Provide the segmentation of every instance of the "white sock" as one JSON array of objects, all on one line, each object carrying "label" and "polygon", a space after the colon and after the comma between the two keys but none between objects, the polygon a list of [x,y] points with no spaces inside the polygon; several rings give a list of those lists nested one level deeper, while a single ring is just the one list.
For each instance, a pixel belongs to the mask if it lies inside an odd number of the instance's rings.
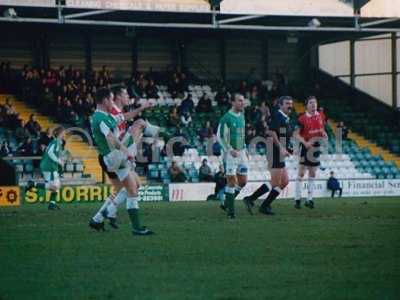
[{"label": "white sock", "polygon": [[112,201],[110,201],[108,206],[107,207],[107,212],[109,217],[116,218],[117,213],[117,209],[119,205],[123,203],[127,198],[128,195],[125,188],[121,189]]},{"label": "white sock", "polygon": [[132,209],[139,209],[139,197],[137,196],[133,197],[127,197],[126,200],[126,206],[127,210]]},{"label": "white sock", "polygon": [[301,190],[302,186],[302,179],[299,175],[296,179],[295,186],[295,200],[300,200],[302,195],[302,188]]},{"label": "white sock", "polygon": [[307,191],[308,189],[308,194],[307,201],[312,201],[313,199],[313,193],[315,186],[314,188],[314,184],[315,178],[311,177],[308,177],[308,186]]},{"label": "white sock", "polygon": [[103,204],[97,212],[93,218],[94,221],[98,223],[100,223],[104,221],[104,217],[103,217],[102,213],[109,204],[114,196],[112,195],[110,195],[110,196],[106,198]]}]

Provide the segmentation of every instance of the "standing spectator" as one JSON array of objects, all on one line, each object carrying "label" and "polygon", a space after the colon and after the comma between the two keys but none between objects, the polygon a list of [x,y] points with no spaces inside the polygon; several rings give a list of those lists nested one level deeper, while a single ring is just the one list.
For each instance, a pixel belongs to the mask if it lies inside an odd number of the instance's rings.
[{"label": "standing spectator", "polygon": [[208,113],[212,111],[212,103],[208,96],[207,95],[203,95],[200,99],[197,106],[197,112],[202,113]]},{"label": "standing spectator", "polygon": [[339,197],[342,197],[342,193],[343,189],[340,187],[340,183],[339,182],[334,176],[334,172],[332,170],[330,173],[330,177],[328,180],[327,185],[327,189],[330,190],[331,190],[331,198],[334,198],[335,192],[338,191],[339,191]]},{"label": "standing spectator", "polygon": [[186,180],[186,176],[182,170],[177,164],[175,161],[173,161],[171,166],[169,169],[170,176],[171,180],[171,182],[185,182]]},{"label": "standing spectator", "polygon": [[239,88],[237,92],[245,97],[245,98],[249,96],[248,94],[249,92],[249,88],[246,81],[242,81],[240,84]]},{"label": "standing spectator", "polygon": [[35,138],[39,137],[41,129],[41,128],[40,124],[36,121],[36,116],[33,114],[31,114],[29,120],[26,124],[25,127],[31,136]]},{"label": "standing spectator", "polygon": [[261,116],[265,116],[265,119],[268,120],[270,116],[270,110],[265,101],[264,100],[261,104],[259,109],[261,113]]},{"label": "standing spectator", "polygon": [[199,170],[199,181],[202,182],[212,182],[213,180],[212,171],[208,164],[206,159],[203,159],[202,164]]},{"label": "standing spectator", "polygon": [[339,122],[338,126],[337,127],[338,130],[342,130],[341,131],[342,140],[349,140],[348,136],[349,132],[348,128],[344,125],[344,122]]}]

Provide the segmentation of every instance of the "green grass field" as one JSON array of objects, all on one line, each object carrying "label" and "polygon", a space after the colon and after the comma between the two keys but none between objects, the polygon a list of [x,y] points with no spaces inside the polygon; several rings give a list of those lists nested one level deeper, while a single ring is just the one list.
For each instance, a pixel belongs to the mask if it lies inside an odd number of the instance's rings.
[{"label": "green grass field", "polygon": [[276,216],[267,218],[260,215],[249,216],[241,203],[237,202],[238,218],[233,221],[226,218],[216,203],[142,203],[143,221],[158,235],[143,237],[135,237],[130,234],[126,211],[120,210],[121,229],[99,233],[90,231],[87,225],[90,215],[98,208],[99,204],[64,205],[61,211],[50,212],[41,204],[16,208],[0,208],[0,299],[192,299],[400,299],[400,199],[390,198],[363,199],[317,200],[317,209],[296,211],[288,200],[279,202],[275,205]]}]

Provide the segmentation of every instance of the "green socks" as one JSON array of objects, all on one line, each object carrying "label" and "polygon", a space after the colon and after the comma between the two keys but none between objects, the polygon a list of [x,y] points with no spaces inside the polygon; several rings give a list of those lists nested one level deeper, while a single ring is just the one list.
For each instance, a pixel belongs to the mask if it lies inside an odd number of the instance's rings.
[{"label": "green socks", "polygon": [[133,229],[139,229],[141,228],[139,214],[139,209],[133,208],[127,210],[132,226]]}]

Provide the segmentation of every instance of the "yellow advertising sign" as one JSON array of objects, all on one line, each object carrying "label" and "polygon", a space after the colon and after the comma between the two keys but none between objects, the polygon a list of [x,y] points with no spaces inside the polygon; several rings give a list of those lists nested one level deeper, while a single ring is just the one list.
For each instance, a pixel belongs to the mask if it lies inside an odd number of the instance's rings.
[{"label": "yellow advertising sign", "polygon": [[20,204],[20,187],[18,186],[10,186],[4,187],[0,186],[0,206],[19,206]]}]

